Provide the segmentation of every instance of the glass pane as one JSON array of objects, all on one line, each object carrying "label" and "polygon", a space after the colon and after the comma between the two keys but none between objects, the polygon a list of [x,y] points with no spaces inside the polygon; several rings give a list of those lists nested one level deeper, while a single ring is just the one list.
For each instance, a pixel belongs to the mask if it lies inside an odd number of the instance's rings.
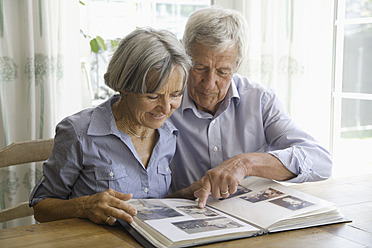
[{"label": "glass pane", "polygon": [[341,138],[372,138],[372,100],[344,99],[342,101],[341,131]]},{"label": "glass pane", "polygon": [[106,71],[108,63],[117,46],[117,41],[136,28],[150,26],[154,28],[166,29],[174,33],[178,38],[182,38],[185,25],[190,14],[195,10],[204,7],[210,6],[211,0],[187,0],[183,1],[155,0],[144,0],[140,1],[128,0],[90,0],[88,6],[80,6],[88,12],[89,24],[88,28],[83,29],[84,33],[90,32],[87,35],[92,38],[98,35],[104,40],[107,50],[100,49],[97,53],[91,52],[90,61],[90,65],[91,69],[90,76],[93,94],[93,105],[97,105],[114,93],[105,85],[103,76]]},{"label": "glass pane", "polygon": [[343,92],[363,93],[367,93],[372,94],[372,23],[370,24],[349,25],[345,26],[344,51],[343,76]]},{"label": "glass pane", "polygon": [[357,18],[372,17],[372,0],[347,0],[346,3],[346,13],[345,18],[348,19],[353,18]]},{"label": "glass pane", "polygon": [[[181,5],[180,14],[183,17],[188,18],[191,14],[194,11],[198,9],[206,7],[209,3],[208,2],[210,1],[203,1],[205,2],[204,5]],[[202,3],[201,1],[199,4]]]},{"label": "glass pane", "polygon": [[337,147],[333,155],[334,164],[333,175],[335,177],[341,177],[364,174],[372,173],[372,155],[371,151],[372,143],[372,138],[357,139],[347,138],[342,138],[338,140]]},{"label": "glass pane", "polygon": [[342,125],[340,137],[336,138],[335,148],[333,156],[334,160],[334,164],[333,177],[341,177],[368,173],[372,173],[372,155],[371,151],[372,143],[372,100],[342,99],[342,115],[341,117]]},{"label": "glass pane", "polygon": [[176,15],[176,6],[177,5],[173,4],[157,3],[156,6],[157,18],[168,18],[172,16]]}]

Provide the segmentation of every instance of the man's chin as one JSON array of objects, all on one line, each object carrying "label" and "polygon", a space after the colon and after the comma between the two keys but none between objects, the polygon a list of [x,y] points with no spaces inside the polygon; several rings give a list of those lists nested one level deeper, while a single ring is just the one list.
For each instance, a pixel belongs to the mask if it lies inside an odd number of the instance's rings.
[{"label": "man's chin", "polygon": [[214,106],[210,105],[202,104],[204,105],[196,104],[197,108],[202,111],[209,113],[213,113],[213,107]]}]

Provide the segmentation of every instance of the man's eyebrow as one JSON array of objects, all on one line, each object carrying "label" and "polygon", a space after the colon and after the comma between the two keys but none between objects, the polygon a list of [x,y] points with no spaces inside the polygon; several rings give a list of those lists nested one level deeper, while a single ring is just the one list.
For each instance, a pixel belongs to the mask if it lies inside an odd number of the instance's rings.
[{"label": "man's eyebrow", "polygon": [[232,70],[232,68],[230,67],[221,67],[216,69],[220,70]]},{"label": "man's eyebrow", "polygon": [[193,66],[198,65],[206,66],[204,64],[200,62],[196,62],[196,64],[194,61]]}]

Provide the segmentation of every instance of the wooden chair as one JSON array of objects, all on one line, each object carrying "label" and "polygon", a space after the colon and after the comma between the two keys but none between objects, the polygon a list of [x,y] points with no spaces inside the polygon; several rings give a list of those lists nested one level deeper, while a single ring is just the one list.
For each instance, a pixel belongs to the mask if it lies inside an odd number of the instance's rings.
[{"label": "wooden chair", "polygon": [[[54,141],[53,139],[43,139],[39,140],[33,140],[21,142],[15,142],[4,148],[0,152],[0,168],[12,166],[27,163],[43,161],[49,158],[53,147]],[[0,223],[11,220],[33,215],[33,209],[29,207],[28,201],[25,201],[14,206],[4,209],[0,211]]]}]

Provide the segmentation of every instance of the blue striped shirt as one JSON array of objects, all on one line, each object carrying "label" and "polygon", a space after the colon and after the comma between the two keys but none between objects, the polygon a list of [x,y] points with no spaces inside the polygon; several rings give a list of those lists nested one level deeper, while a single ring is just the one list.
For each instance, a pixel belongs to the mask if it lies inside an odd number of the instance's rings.
[{"label": "blue striped shirt", "polygon": [[231,81],[231,85],[224,100],[214,115],[198,110],[192,100],[185,93],[181,105],[170,118],[172,122],[179,131],[176,153],[171,165],[172,173],[172,180],[171,191],[173,192],[189,185],[204,176],[206,171],[235,156],[243,153],[264,152],[270,153],[279,159],[285,167],[298,176],[288,181],[293,182],[315,181],[328,178],[331,174],[332,164],[330,154],[312,137],[294,125],[273,91],[259,84],[250,82],[247,78],[235,74]]},{"label": "blue striped shirt", "polygon": [[144,167],[137,153],[129,136],[117,128],[110,106],[117,100],[119,96],[114,96],[96,108],[84,110],[63,120],[57,125],[53,151],[50,157],[43,165],[43,175],[35,187],[30,198],[30,206],[34,205],[44,198],[53,198],[68,199],[98,193],[110,188],[123,193],[132,193],[134,198],[162,198],[167,194],[171,181],[171,173],[169,166],[175,151],[177,131],[168,120],[158,129],[159,137],[148,164],[147,168]]}]

